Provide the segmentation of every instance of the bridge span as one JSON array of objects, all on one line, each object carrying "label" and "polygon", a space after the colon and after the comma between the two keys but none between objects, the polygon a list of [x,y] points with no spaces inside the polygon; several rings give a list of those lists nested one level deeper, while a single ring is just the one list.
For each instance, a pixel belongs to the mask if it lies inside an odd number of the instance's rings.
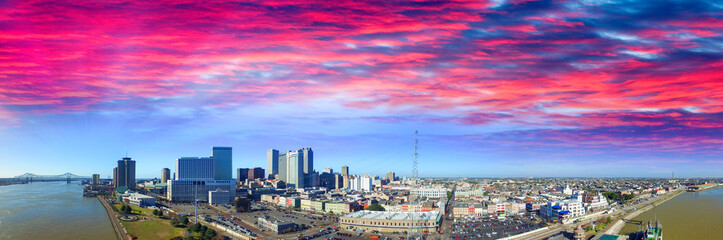
[{"label": "bridge span", "polygon": [[43,182],[48,181],[65,181],[69,182],[79,180],[90,180],[92,177],[85,176],[81,176],[70,173],[66,173],[57,175],[39,175],[32,173],[26,173],[21,175],[16,176],[15,179],[19,180],[23,180],[28,182],[39,181]]}]

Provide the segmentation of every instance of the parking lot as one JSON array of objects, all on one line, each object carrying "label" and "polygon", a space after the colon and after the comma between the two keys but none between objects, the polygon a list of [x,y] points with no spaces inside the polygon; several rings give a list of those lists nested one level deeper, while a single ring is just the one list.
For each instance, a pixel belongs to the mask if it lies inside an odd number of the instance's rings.
[{"label": "parking lot", "polygon": [[455,240],[460,239],[464,240],[469,239],[496,239],[514,235],[533,230],[542,226],[539,223],[535,218],[527,217],[519,217],[521,218],[506,219],[502,220],[496,219],[482,219],[458,220],[452,223],[452,226],[448,233],[445,233],[445,239],[447,238]]},{"label": "parking lot", "polygon": [[[328,235],[335,231],[337,218],[332,216],[299,212],[282,207],[267,204],[251,203],[252,212],[236,213],[225,213],[220,215],[239,226],[247,228],[251,231],[261,236],[265,236],[269,239],[277,239],[281,238],[288,239],[296,239],[301,234],[304,236],[312,236],[316,238]],[[277,220],[296,223],[299,228],[298,231],[286,234],[278,235],[261,228],[256,224],[258,218],[265,218],[269,220]]]},{"label": "parking lot", "polygon": [[[180,215],[194,215],[195,211],[193,203],[171,203],[170,202],[169,207],[175,211]],[[205,203],[198,203],[198,215],[216,214],[218,211],[210,207]]]}]

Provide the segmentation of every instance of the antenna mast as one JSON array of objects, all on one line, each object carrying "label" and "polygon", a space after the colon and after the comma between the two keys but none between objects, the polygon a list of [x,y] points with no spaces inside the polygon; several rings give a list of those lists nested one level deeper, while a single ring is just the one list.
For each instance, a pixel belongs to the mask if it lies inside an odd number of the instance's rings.
[{"label": "antenna mast", "polygon": [[412,177],[415,182],[419,177],[418,172],[418,132],[419,131],[415,130],[414,141],[414,152],[413,156],[414,156],[412,173]]}]

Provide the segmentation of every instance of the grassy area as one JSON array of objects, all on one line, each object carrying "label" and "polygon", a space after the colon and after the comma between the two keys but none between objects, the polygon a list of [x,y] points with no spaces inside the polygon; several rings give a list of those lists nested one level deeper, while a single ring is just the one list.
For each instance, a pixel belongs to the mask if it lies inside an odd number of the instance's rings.
[{"label": "grassy area", "polygon": [[[138,207],[129,205],[132,209],[132,213],[135,214],[143,215],[148,216],[152,216],[152,210],[145,208]],[[122,212],[120,210],[122,205],[123,204],[113,204],[113,206],[118,212]]]},{"label": "grassy area", "polygon": [[175,227],[171,226],[169,221],[153,218],[153,219],[142,221],[126,222],[122,222],[123,225],[131,235],[138,237],[138,239],[168,239],[179,236],[183,236],[185,229]]}]

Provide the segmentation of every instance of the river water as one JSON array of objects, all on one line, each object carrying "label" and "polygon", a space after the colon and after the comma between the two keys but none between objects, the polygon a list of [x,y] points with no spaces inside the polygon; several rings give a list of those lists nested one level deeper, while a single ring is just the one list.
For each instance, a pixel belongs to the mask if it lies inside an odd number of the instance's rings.
[{"label": "river water", "polygon": [[[664,240],[687,240],[691,239],[702,240],[708,239],[713,240],[723,239],[723,187],[718,187],[700,192],[685,192],[666,202],[648,211],[641,214],[633,219],[646,222],[657,217],[663,226],[663,232]],[[628,234],[637,231],[640,226],[635,224],[626,224],[620,233],[621,235]]]},{"label": "river water", "polygon": [[69,184],[64,181],[60,182],[39,182],[4,186],[0,186],[0,239],[20,240],[31,239],[116,239],[115,233],[103,207],[97,198],[82,198],[82,187],[77,181]]}]

